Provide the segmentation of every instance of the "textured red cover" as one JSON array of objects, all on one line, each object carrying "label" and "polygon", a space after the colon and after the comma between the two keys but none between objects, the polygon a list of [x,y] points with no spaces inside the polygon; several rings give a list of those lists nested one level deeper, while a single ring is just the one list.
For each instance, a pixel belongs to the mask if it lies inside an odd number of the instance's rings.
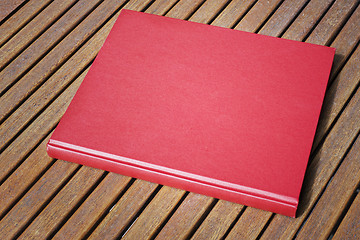
[{"label": "textured red cover", "polygon": [[300,192],[334,55],[335,49],[311,44],[265,36],[126,10],[123,10],[90,70],[48,143],[48,154],[53,157],[203,194],[294,217],[296,212]]}]

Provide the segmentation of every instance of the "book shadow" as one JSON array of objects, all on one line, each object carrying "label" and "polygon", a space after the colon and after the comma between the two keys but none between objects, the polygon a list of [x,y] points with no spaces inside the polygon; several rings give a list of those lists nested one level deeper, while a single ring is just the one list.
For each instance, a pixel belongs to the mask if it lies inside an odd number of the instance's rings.
[{"label": "book shadow", "polygon": [[[330,118],[331,110],[334,104],[334,99],[338,86],[338,82],[334,81],[337,73],[333,72],[333,69],[332,69],[322,107],[312,147],[311,152],[306,170],[302,187],[299,199],[299,203],[297,212],[296,217],[300,217],[307,212],[311,212],[315,205],[313,206],[312,202],[314,198],[314,194],[321,194],[314,192],[314,188],[315,180],[321,173],[319,170],[319,163],[329,160],[322,157],[324,149],[323,150],[322,146],[327,135],[330,129],[330,132],[333,126]],[[334,58],[334,62],[339,61],[345,57],[340,54],[335,54]],[[330,126],[330,128],[324,131],[325,126]],[[335,90],[330,95],[330,88]],[[317,196],[315,201],[317,201],[318,196]]]}]

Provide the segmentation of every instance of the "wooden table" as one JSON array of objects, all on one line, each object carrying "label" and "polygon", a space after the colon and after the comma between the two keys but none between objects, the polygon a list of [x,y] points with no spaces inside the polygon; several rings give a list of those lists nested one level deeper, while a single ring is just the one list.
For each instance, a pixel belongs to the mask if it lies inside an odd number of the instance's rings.
[{"label": "wooden table", "polygon": [[[17,0],[0,3],[0,103],[0,239],[43,239],[47,238],[64,239],[88,238],[93,239],[110,239],[114,238],[137,239],[153,238],[166,239],[192,238],[197,239],[328,239],[360,239],[360,140],[359,136],[360,124],[360,9],[358,0],[206,0],[155,0],[133,1],[65,0],[21,1]],[[336,55],[302,191],[297,219],[291,218],[209,197],[59,160],[49,158],[46,153],[46,143],[87,72],[119,13],[124,8],[208,24],[323,45],[337,48]]]}]

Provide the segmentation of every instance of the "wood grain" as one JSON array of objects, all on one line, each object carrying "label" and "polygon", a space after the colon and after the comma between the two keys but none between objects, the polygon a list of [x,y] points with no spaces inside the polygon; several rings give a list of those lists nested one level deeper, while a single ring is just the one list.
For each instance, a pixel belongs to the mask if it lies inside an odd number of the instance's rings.
[{"label": "wood grain", "polygon": [[28,2],[23,6],[13,15],[0,25],[0,46],[2,45],[33,18],[45,7],[52,1],[50,0],[46,0],[42,1],[30,1]]},{"label": "wood grain", "polygon": [[360,183],[360,138],[357,138],[357,140],[351,148],[349,153],[348,153],[334,176],[330,181],[324,192],[313,210],[303,226],[297,236],[298,239],[327,239],[345,208],[354,191]]},{"label": "wood grain", "polygon": [[357,194],[357,195],[350,208],[345,217],[341,223],[335,234],[333,238],[334,240],[347,239],[359,239],[360,235],[360,217],[359,219],[360,213],[360,194]]},{"label": "wood grain", "polygon": [[2,236],[2,239],[12,239],[20,232],[21,228],[26,226],[27,221],[30,221],[33,215],[37,213],[42,208],[43,204],[51,198],[52,194],[56,193],[61,187],[63,183],[66,183],[67,179],[76,169],[78,165],[69,162],[63,163],[59,163],[62,161],[57,161],[44,175],[23,197],[5,216],[0,222],[0,236]]},{"label": "wood grain", "polygon": [[10,1],[4,1],[0,3],[0,21],[1,21],[8,15],[12,12],[24,2],[26,0],[12,0]]},{"label": "wood grain", "polygon": [[185,193],[184,190],[177,189],[165,186],[163,186],[153,199],[131,226],[128,230],[123,237],[123,239],[136,239],[149,238],[155,233],[157,228],[164,222],[167,216],[172,210],[180,200]]},{"label": "wood grain", "polygon": [[[91,228],[96,222],[96,221],[112,203],[116,198],[124,189],[131,179],[130,177],[125,176],[113,173],[109,173],[105,178],[86,200],[66,222],[64,226],[60,230],[54,237],[53,239],[79,239],[84,237]],[[54,206],[49,206],[51,210],[57,209],[56,205]],[[76,192],[79,196],[80,195],[77,190]],[[76,184],[81,186],[83,184]],[[53,217],[53,214],[49,215]],[[101,170],[95,169],[99,171]],[[42,220],[39,221],[43,222]]]},{"label": "wood grain", "polygon": [[[70,179],[70,180],[56,195],[51,201],[40,213],[33,221],[32,219],[30,226],[26,230],[20,237],[20,239],[44,239],[50,235],[67,216],[68,210],[73,208],[83,201],[83,195],[78,192],[87,192],[91,190],[94,184],[99,180],[103,173],[101,170],[84,166]],[[20,201],[19,204],[21,205],[25,201]],[[57,160],[62,162],[58,163],[60,164],[64,163],[61,160]],[[26,209],[23,207],[24,211]]]},{"label": "wood grain", "polygon": [[216,16],[216,14],[230,1],[226,0],[208,0],[193,14],[189,20],[190,21],[192,21],[200,23],[209,23],[209,22],[212,18]]},{"label": "wood grain", "polygon": [[277,7],[281,2],[281,0],[260,0],[256,2],[256,3],[244,17],[235,28],[236,30],[240,30],[249,32],[253,32],[257,31],[257,29],[261,27],[261,25]]},{"label": "wood grain", "polygon": [[44,154],[46,150],[46,144],[50,137],[50,135],[42,141],[42,142],[30,155],[18,169],[8,177],[4,183],[0,185],[0,216],[2,216],[7,209],[18,199],[19,199],[24,192],[30,187],[37,178],[53,161],[53,159]]},{"label": "wood grain", "polygon": [[38,120],[31,123],[0,155],[0,179],[2,179],[11,171],[24,159],[41,140],[46,137],[49,133],[56,125],[65,111],[76,91],[80,85],[87,72],[86,70],[51,104],[38,116]]},{"label": "wood grain", "polygon": [[[32,68],[32,65],[41,59],[43,55],[53,47],[62,36],[72,30],[81,21],[84,16],[89,13],[98,1],[92,0],[92,2],[87,0],[87,4],[84,4],[80,1],[78,2],[50,28],[46,31],[34,42],[19,55],[8,65],[0,72],[0,79],[4,79],[0,83],[0,93],[2,93],[25,72]],[[19,101],[22,99],[20,94],[14,99],[5,99],[5,101]],[[1,60],[4,65],[4,61],[8,61],[7,54],[1,54],[5,59]],[[24,86],[22,92],[26,91],[26,92],[30,91],[29,88]],[[39,64],[37,68],[33,68],[31,72],[39,71]],[[45,74],[42,72],[37,72],[39,77]],[[28,85],[33,85],[34,80],[31,80]],[[3,117],[3,109],[0,116]],[[52,58],[53,61],[58,59]]]},{"label": "wood grain", "polygon": [[[0,66],[4,66],[12,59],[22,51],[28,44],[36,39],[42,32],[53,24],[61,15],[65,13],[68,8],[72,6],[75,0],[55,0],[33,19],[12,38],[1,47]],[[44,50],[46,50],[46,46],[44,43]],[[56,31],[59,33],[61,31]],[[71,24],[68,25],[71,27]],[[51,41],[48,42],[51,44]]]},{"label": "wood grain", "polygon": [[229,28],[233,27],[236,23],[238,19],[241,19],[244,15],[252,6],[255,2],[255,0],[234,0],[226,7],[212,23],[212,25],[217,26]]},{"label": "wood grain", "polygon": [[205,239],[203,240],[212,239],[221,239],[225,234],[228,229],[244,207],[243,205],[238,204],[222,200],[219,200],[206,218],[196,231],[191,239]]},{"label": "wood grain", "polygon": [[215,199],[207,196],[194,193],[190,192],[185,199],[160,232],[155,239],[167,239],[171,238],[180,239],[185,239],[189,238],[193,228],[197,223],[205,212],[213,203]]},{"label": "wood grain", "polygon": [[155,190],[158,186],[157,184],[137,179],[115,205],[111,208],[109,212],[106,216],[96,228],[94,232],[90,235],[89,239],[114,239],[120,235],[123,232],[125,228],[134,218],[141,208],[145,204],[147,200]]},{"label": "wood grain", "polygon": [[283,38],[301,41],[310,33],[313,27],[317,22],[319,18],[323,15],[332,4],[333,0],[313,0],[308,3],[297,18],[295,22],[291,24],[291,25],[281,38]]},{"label": "wood grain", "polygon": [[[245,212],[243,214],[240,219],[234,226],[231,230],[226,239],[256,239],[260,232],[263,228],[272,214],[273,213],[253,208],[247,208]],[[260,214],[261,218],[258,217]]]},{"label": "wood grain", "polygon": [[258,33],[260,34],[277,37],[281,37],[282,34],[286,29],[290,24],[291,26],[292,20],[301,12],[302,8],[306,5],[307,1],[308,0],[300,0],[302,1],[294,0],[285,0],[270,18],[259,31]]}]

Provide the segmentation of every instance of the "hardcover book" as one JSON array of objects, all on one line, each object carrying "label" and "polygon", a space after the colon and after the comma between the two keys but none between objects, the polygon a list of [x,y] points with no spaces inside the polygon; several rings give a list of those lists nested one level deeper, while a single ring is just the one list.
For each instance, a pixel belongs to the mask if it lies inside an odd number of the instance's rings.
[{"label": "hardcover book", "polygon": [[122,10],[106,41],[48,143],[47,153],[52,157],[85,165],[246,205],[294,217],[299,201],[299,197],[335,52],[332,48],[207,25],[127,10]]}]

